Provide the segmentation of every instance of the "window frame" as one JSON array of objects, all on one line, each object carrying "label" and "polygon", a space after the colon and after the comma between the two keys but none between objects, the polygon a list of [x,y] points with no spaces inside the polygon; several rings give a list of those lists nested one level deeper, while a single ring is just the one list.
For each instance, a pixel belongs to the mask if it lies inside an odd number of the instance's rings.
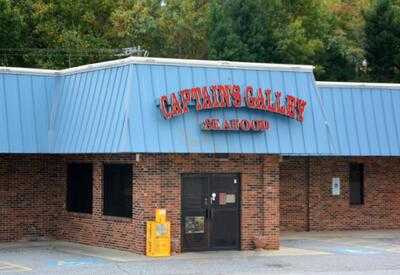
[{"label": "window frame", "polygon": [[[123,163],[115,162],[104,162],[102,169],[103,174],[102,181],[102,215],[107,217],[127,219],[132,219],[133,215],[133,164],[124,162]],[[111,202],[105,202],[109,197],[105,194],[110,192],[109,186],[106,187],[106,182],[108,177],[107,172],[107,167],[114,167],[114,168],[119,166],[128,168],[128,185],[125,189],[130,190],[130,199],[128,196],[128,204],[130,200],[129,209],[126,205],[124,211],[128,211],[125,213],[116,213],[116,211],[122,210],[120,209],[118,210],[110,208],[109,205],[114,200],[122,202],[123,196],[117,199],[111,199]]]},{"label": "window frame", "polygon": [[[66,185],[65,208],[68,213],[86,214],[90,215],[93,214],[93,193],[94,179],[93,175],[94,169],[93,163],[89,162],[68,162],[66,166]],[[74,207],[73,199],[71,199],[71,195],[77,191],[83,191],[76,188],[71,190],[71,179],[70,170],[74,166],[80,166],[80,165],[84,166],[88,166],[90,171],[90,179],[89,188],[87,189],[88,193],[87,199],[90,200],[85,209],[76,209],[76,204]],[[75,182],[77,181],[72,181]]]},{"label": "window frame", "polygon": [[[351,162],[350,164],[349,162],[349,202],[350,206],[360,206],[364,205],[365,201],[365,184],[364,180],[365,176],[365,165],[362,163]],[[355,191],[357,191],[358,196],[355,199],[352,194],[354,194]],[[358,184],[357,189],[359,190],[353,190],[354,187],[355,189],[354,183]],[[358,174],[356,179],[353,178],[354,173]],[[358,169],[355,172],[354,169]],[[359,182],[355,181],[359,180]]]}]

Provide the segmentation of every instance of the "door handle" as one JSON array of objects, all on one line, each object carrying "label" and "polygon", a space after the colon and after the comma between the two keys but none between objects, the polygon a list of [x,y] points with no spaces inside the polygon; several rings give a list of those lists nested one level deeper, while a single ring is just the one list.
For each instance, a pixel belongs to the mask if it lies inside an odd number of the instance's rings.
[{"label": "door handle", "polygon": [[211,206],[216,199],[217,195],[216,193],[212,193],[210,197],[210,198]]},{"label": "door handle", "polygon": [[205,214],[205,218],[208,219],[212,219],[213,217],[213,213],[211,209],[206,209]]}]

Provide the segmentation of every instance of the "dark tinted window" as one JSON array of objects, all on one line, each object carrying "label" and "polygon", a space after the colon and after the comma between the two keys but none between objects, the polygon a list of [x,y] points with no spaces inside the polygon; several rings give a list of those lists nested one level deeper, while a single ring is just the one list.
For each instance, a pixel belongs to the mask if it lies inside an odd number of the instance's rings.
[{"label": "dark tinted window", "polygon": [[128,164],[105,164],[104,167],[104,174],[103,195],[104,199],[103,210],[104,215],[116,216],[121,217],[132,217],[132,165]]},{"label": "dark tinted window", "polygon": [[92,174],[92,164],[84,163],[72,163],[68,164],[67,171],[67,210],[72,212],[87,213],[92,213]]},{"label": "dark tinted window", "polygon": [[350,184],[350,204],[355,205],[359,205],[364,203],[364,178],[363,180],[364,174],[364,164],[352,163],[350,165],[349,186]]}]

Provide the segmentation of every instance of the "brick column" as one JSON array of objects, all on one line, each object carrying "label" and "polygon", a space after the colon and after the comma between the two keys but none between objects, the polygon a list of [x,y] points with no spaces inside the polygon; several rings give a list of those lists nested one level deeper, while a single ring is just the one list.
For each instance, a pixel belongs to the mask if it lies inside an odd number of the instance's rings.
[{"label": "brick column", "polygon": [[97,220],[101,220],[103,215],[102,211],[103,205],[102,183],[103,179],[102,168],[102,163],[97,161],[93,163],[93,201],[92,205],[93,207],[92,212],[93,218]]},{"label": "brick column", "polygon": [[279,156],[265,156],[263,160],[263,164],[262,168],[263,178],[262,184],[263,198],[262,204],[263,210],[263,219],[264,223],[263,230],[263,235],[265,239],[267,244],[266,249],[279,249],[280,228],[279,209]]},{"label": "brick column", "polygon": [[[133,244],[133,250],[144,254],[146,250],[146,222],[155,219],[155,209],[166,207],[162,204],[161,175],[160,163],[160,155],[141,155],[139,162],[135,162],[133,180],[133,218],[135,226],[135,244]],[[167,216],[169,213],[168,208],[167,210]]]}]

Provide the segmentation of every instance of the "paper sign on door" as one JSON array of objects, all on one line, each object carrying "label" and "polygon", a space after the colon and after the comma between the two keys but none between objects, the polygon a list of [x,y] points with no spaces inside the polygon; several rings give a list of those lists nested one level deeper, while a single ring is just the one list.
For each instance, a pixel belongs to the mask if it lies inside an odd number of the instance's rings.
[{"label": "paper sign on door", "polygon": [[219,205],[225,205],[226,203],[226,193],[219,193]]},{"label": "paper sign on door", "polygon": [[225,201],[227,203],[235,203],[236,201],[235,194],[226,194]]},{"label": "paper sign on door", "polygon": [[219,193],[219,205],[223,205],[231,203],[235,203],[236,202],[236,198],[235,194]]}]

